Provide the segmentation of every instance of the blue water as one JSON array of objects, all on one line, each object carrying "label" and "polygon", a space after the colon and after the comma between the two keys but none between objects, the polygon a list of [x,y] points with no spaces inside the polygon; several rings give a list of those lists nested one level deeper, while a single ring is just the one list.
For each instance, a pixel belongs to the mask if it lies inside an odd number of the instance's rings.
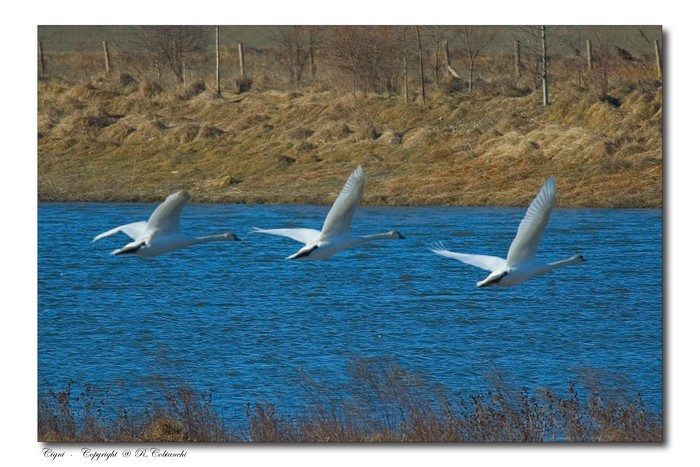
[{"label": "blue water", "polygon": [[117,225],[148,218],[155,204],[41,203],[38,209],[38,391],[61,390],[70,379],[79,387],[88,383],[102,390],[104,397],[114,404],[146,405],[157,394],[156,381],[171,378],[186,382],[203,391],[212,390],[215,405],[227,419],[241,419],[246,402],[274,402],[281,411],[299,409],[308,395],[301,383],[301,373],[339,384],[347,379],[347,363],[353,358],[386,358],[455,393],[473,394],[485,389],[485,377],[496,368],[517,385],[533,388],[550,387],[563,394],[570,380],[576,380],[582,367],[622,376],[652,409],[662,410],[662,211],[654,210],[555,209],[540,245],[540,260],[553,261],[581,253],[589,261],[539,277],[511,288],[475,288],[488,272],[431,253],[428,248],[437,240],[453,251],[505,256],[525,209],[453,207],[361,207],[356,215],[352,230],[362,234],[398,229],[407,239],[361,245],[324,261],[284,261],[302,245],[288,238],[250,233],[253,228],[304,227],[321,228],[328,206],[230,205],[189,204],[182,213],[182,230],[197,236],[232,231],[244,241],[202,244],[154,258],[112,256],[108,253],[129,241],[121,234],[91,243],[93,236]]}]

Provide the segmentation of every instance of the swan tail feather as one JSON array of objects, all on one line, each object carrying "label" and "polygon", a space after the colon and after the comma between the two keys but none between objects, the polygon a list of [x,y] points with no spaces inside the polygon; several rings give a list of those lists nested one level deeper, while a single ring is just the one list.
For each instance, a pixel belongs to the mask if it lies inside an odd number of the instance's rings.
[{"label": "swan tail feather", "polygon": [[125,246],[122,248],[115,250],[110,254],[114,255],[129,254],[133,254],[135,253],[142,247],[147,243],[145,242],[139,242],[141,243],[133,244],[129,244]]}]

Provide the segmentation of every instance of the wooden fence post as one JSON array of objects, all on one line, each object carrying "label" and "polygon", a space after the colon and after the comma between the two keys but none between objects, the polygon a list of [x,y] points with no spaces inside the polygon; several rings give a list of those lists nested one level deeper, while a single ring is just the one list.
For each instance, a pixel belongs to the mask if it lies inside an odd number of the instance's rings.
[{"label": "wooden fence post", "polygon": [[463,78],[451,67],[449,51],[448,42],[446,39],[444,42],[444,54],[447,73],[454,79],[463,80]]},{"label": "wooden fence post", "polygon": [[42,44],[41,41],[38,41],[38,45],[39,65],[39,73],[41,77],[45,76],[45,61]]},{"label": "wooden fence post", "polygon": [[105,65],[105,69],[106,73],[109,73],[111,68],[109,52],[108,43],[106,43],[108,42],[103,40],[103,46]]},{"label": "wooden fence post", "polygon": [[181,72],[182,78],[183,90],[186,90],[187,86],[186,79],[186,62],[184,54],[181,59]]},{"label": "wooden fence post", "polygon": [[542,55],[542,75],[543,105],[546,106],[549,104],[548,75],[547,63],[548,59],[547,53],[546,26],[541,26],[541,33]]},{"label": "wooden fence post", "polygon": [[406,26],[401,27],[403,41],[402,44],[402,50],[404,82],[404,101],[407,105],[409,101],[409,97],[408,84],[409,86],[408,77],[408,68],[407,47]]},{"label": "wooden fence post", "polygon": [[592,70],[592,53],[591,40],[586,40],[587,54],[587,61],[588,71]]},{"label": "wooden fence post", "polygon": [[311,79],[315,81],[316,74],[316,70],[315,53],[314,46],[309,46],[309,57],[310,67]]},{"label": "wooden fence post", "polygon": [[423,58],[421,40],[419,28],[418,26],[415,26],[415,30],[416,34],[418,48],[419,68],[419,79],[421,91],[421,104],[425,104],[425,86],[424,79]]},{"label": "wooden fence post", "polygon": [[655,40],[654,43],[656,58],[657,74],[660,79],[662,76],[662,63],[661,52],[659,42],[659,40]]},{"label": "wooden fence post", "polygon": [[245,77],[245,69],[244,62],[243,47],[242,43],[238,43],[239,66],[240,71],[240,75],[241,77]]},{"label": "wooden fence post", "polygon": [[219,26],[215,26],[215,50],[216,48],[215,55],[215,81],[216,96],[219,97],[221,96],[220,77],[220,58],[219,35]]},{"label": "wooden fence post", "polygon": [[448,70],[451,65],[450,59],[449,48],[448,40],[445,40],[443,44],[444,46],[444,58],[446,66]]}]

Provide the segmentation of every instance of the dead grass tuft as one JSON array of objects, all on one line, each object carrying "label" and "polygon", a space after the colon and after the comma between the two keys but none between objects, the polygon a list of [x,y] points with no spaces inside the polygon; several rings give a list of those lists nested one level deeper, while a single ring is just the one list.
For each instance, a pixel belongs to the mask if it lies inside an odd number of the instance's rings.
[{"label": "dead grass tuft", "polygon": [[121,122],[117,122],[116,124],[112,125],[104,130],[101,134],[101,138],[107,140],[118,142],[126,141],[130,134],[134,133],[136,129],[127,123]]},{"label": "dead grass tuft", "polygon": [[188,100],[203,93],[207,90],[204,81],[196,81],[187,85],[185,88],[178,96],[181,100]]},{"label": "dead grass tuft", "polygon": [[149,80],[144,80],[140,86],[140,90],[141,94],[144,98],[151,99],[163,92],[163,88],[157,83],[153,81]]},{"label": "dead grass tuft", "polygon": [[204,125],[206,126],[201,127],[197,135],[197,139],[200,140],[216,139],[217,138],[224,134],[224,131],[214,126]]},{"label": "dead grass tuft", "polygon": [[155,118],[154,120],[144,121],[136,127],[134,132],[130,133],[132,138],[142,141],[157,138],[161,138],[163,134],[168,128],[165,123]]}]

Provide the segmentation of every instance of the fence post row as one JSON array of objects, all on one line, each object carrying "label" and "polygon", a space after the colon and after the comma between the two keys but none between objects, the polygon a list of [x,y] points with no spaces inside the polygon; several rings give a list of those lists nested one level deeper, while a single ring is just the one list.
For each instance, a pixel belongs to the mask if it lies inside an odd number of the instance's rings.
[{"label": "fence post row", "polygon": [[[547,34],[546,27],[540,26],[538,32],[541,48],[542,83],[543,103],[546,107],[549,103],[549,89],[547,63]],[[421,31],[418,26],[414,26],[414,31],[418,49],[418,71],[420,100],[423,104],[426,99],[425,89],[423,56]],[[221,96],[221,62],[220,33],[219,26],[215,26],[215,95]],[[444,40],[436,50],[437,55],[441,47],[447,75],[455,79],[463,79],[452,66],[448,41]],[[513,38],[515,76],[520,78],[527,66],[523,66],[523,51],[521,41]],[[656,74],[660,80],[663,76],[663,60],[660,39],[655,39],[653,43],[655,58]],[[38,40],[38,73],[41,78],[48,74],[48,67],[42,41]],[[409,87],[408,82],[408,62],[406,54],[406,29],[403,30],[404,38],[403,63],[402,63],[404,78],[404,100],[408,102]],[[102,43],[105,73],[110,73],[112,69],[112,60],[108,40],[103,40]],[[243,44],[239,42],[237,46],[239,63],[239,74],[241,79],[246,79],[245,57]],[[589,72],[593,70],[594,63],[592,40],[586,39],[587,68]],[[186,84],[186,68],[185,57],[182,56],[179,63],[180,78],[184,87]],[[312,77],[315,73],[316,60],[314,48],[310,47],[308,53]]]}]

